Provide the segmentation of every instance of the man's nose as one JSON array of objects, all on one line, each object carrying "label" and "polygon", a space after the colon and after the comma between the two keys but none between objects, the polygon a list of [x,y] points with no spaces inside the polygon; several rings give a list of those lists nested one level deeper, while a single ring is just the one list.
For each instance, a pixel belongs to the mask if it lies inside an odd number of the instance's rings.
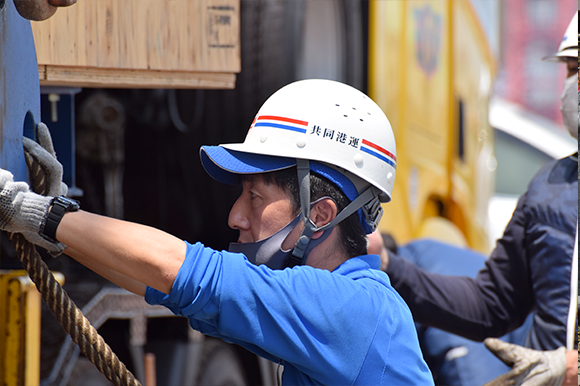
[{"label": "man's nose", "polygon": [[246,214],[245,206],[241,195],[233,205],[230,211],[228,219],[228,226],[233,229],[242,230],[249,229],[249,221]]}]

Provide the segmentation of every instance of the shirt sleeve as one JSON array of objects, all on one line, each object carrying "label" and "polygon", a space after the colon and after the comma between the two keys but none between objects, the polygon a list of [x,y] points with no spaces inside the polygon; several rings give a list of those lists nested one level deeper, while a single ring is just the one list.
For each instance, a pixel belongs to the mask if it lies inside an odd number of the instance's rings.
[{"label": "shirt sleeve", "polygon": [[[169,296],[150,288],[146,289],[146,300],[151,304],[162,304],[167,306],[175,313],[189,318],[191,326],[201,332],[242,346],[259,355],[276,362],[281,358],[303,372],[322,382],[340,379],[355,379],[364,361],[379,326],[393,327],[387,331],[400,331],[400,325],[412,325],[412,319],[407,307],[388,283],[388,277],[379,271],[374,271],[382,281],[364,278],[360,281],[327,271],[305,266],[282,270],[272,270],[265,266],[252,265],[242,254],[214,251],[199,244],[188,245],[185,260],[179,271]],[[333,369],[334,373],[329,379],[328,369]],[[369,328],[358,328],[364,322]],[[350,363],[348,367],[339,364]]]},{"label": "shirt sleeve", "polygon": [[218,301],[212,300],[211,295],[219,284],[219,277],[222,261],[220,253],[204,246],[200,243],[192,244],[186,243],[186,256],[182,265],[179,270],[169,294],[165,294],[150,287],[146,288],[145,300],[151,305],[164,305],[177,315],[184,316],[195,315],[200,319],[212,319],[219,313]]}]

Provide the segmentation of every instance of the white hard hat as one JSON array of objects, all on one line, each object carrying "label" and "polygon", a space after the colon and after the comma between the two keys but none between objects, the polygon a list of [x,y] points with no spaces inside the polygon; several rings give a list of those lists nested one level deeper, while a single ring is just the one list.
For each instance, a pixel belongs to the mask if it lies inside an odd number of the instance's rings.
[{"label": "white hard hat", "polygon": [[569,57],[576,58],[578,57],[578,12],[576,12],[573,17],[566,31],[558,49],[557,53],[543,58],[543,60],[552,61],[560,61],[565,59]]},{"label": "white hard hat", "polygon": [[381,109],[368,96],[352,87],[335,81],[312,79],[292,83],[275,92],[263,105],[257,114],[243,143],[214,146],[202,146],[201,151],[202,163],[207,172],[216,180],[226,183],[237,183],[241,174],[251,174],[284,169],[296,165],[298,159],[310,161],[310,169],[326,177],[339,186],[351,201],[374,185],[377,198],[382,202],[390,201],[396,173],[396,153],[395,140],[389,121]]}]

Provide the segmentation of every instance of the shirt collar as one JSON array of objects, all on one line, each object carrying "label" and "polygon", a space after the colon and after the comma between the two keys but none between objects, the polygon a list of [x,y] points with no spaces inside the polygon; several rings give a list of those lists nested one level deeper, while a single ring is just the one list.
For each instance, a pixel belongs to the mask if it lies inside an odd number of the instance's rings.
[{"label": "shirt collar", "polygon": [[373,255],[363,255],[351,258],[347,260],[336,268],[333,272],[339,274],[343,275],[347,275],[353,272],[370,269],[380,269],[381,260],[379,255]]}]

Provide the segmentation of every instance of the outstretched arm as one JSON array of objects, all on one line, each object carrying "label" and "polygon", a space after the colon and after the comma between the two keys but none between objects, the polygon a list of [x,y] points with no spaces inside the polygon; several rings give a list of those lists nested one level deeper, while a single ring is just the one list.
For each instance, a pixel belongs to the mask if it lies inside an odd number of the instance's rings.
[{"label": "outstretched arm", "polygon": [[86,267],[117,285],[137,295],[144,296],[146,289],[146,285],[138,281],[116,271],[108,268],[94,261],[69,247],[67,249],[67,255]]},{"label": "outstretched arm", "polygon": [[[170,292],[175,278],[185,257],[186,247],[185,243],[177,238],[159,230],[150,227],[80,211],[64,213],[56,231],[57,242],[50,241],[42,236],[42,231],[54,198],[31,193],[27,184],[23,182],[14,182],[11,172],[0,169],[0,230],[21,233],[31,242],[44,248],[54,256],[61,254],[66,244],[71,251],[71,255],[97,272],[103,273],[117,284],[123,276],[115,276],[114,272],[166,293]],[[133,287],[133,283],[131,288],[144,293],[142,286]]]},{"label": "outstretched arm", "polygon": [[[82,211],[67,213],[58,226],[56,236],[58,240],[67,246],[65,253],[69,254],[79,262],[117,284],[133,292],[144,295],[146,285],[165,293],[170,293],[175,278],[185,257],[186,246],[183,241],[169,234],[154,228],[138,224],[97,215]],[[126,278],[132,279],[127,282]]]}]

